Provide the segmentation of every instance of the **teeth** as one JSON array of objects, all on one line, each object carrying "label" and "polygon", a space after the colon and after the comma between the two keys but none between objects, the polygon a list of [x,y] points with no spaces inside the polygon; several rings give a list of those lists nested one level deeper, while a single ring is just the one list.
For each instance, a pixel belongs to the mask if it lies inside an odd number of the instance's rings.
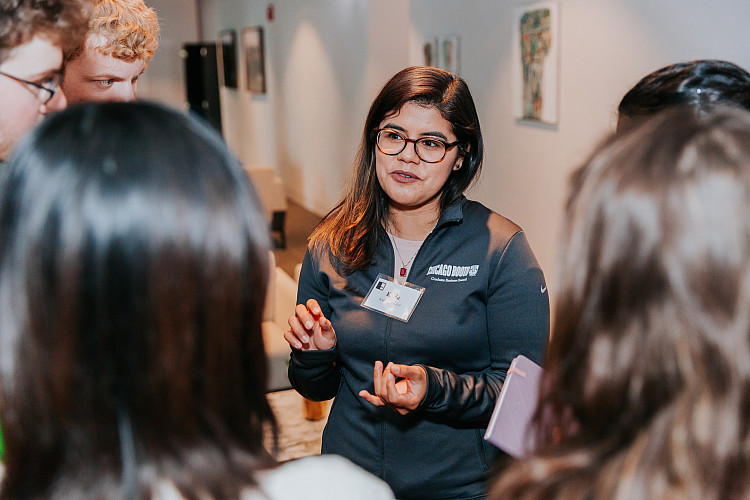
[{"label": "teeth", "polygon": [[410,178],[411,178],[413,177],[407,174],[401,173],[397,174],[403,177]]}]

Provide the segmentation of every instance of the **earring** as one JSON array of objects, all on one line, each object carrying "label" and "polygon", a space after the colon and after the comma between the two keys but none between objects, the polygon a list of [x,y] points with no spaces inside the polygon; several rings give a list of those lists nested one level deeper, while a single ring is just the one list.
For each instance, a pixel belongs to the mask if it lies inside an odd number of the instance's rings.
[{"label": "earring", "polygon": [[463,163],[459,162],[455,165],[454,164],[453,170],[456,171],[460,170],[461,166],[462,168],[462,164]]}]

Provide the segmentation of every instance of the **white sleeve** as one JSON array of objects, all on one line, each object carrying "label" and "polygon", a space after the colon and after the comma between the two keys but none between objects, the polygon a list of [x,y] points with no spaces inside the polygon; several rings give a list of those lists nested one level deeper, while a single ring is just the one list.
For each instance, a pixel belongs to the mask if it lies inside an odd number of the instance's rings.
[{"label": "white sleeve", "polygon": [[350,500],[354,498],[365,500],[393,500],[394,496],[388,485],[382,480],[358,467],[346,459],[335,455],[324,455],[303,458],[285,463],[274,469],[257,474],[261,491],[249,490],[242,500],[288,500],[302,498],[306,500]]}]

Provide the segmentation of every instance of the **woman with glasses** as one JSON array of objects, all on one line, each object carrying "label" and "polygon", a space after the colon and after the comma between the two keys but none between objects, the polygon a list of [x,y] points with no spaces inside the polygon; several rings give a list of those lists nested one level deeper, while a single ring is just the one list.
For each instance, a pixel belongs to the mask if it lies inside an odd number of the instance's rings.
[{"label": "woman with glasses", "polygon": [[377,96],[367,116],[358,155],[344,197],[312,233],[299,281],[298,304],[285,336],[293,349],[288,375],[294,387],[309,400],[335,399],[323,437],[323,453],[338,453],[388,481],[398,498],[480,498],[484,494],[486,474],[496,453],[482,438],[511,360],[520,353],[540,363],[548,341],[549,307],[544,276],[519,226],[462,195],[478,175],[483,157],[483,144],[477,113],[468,87],[461,78],[433,67],[410,67],[394,75]]}]

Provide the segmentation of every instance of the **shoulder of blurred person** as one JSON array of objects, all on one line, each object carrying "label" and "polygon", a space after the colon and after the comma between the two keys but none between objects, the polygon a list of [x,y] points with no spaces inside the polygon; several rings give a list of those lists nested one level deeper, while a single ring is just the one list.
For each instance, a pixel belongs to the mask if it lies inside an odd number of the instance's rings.
[{"label": "shoulder of blurred person", "polygon": [[[309,500],[390,500],[395,497],[385,482],[342,457],[334,455],[321,455],[303,458],[284,463],[275,468],[257,473],[258,486],[246,489],[242,494],[241,500],[291,500],[302,498]],[[157,489],[155,500],[181,500],[185,498],[169,483],[161,483]]]}]

